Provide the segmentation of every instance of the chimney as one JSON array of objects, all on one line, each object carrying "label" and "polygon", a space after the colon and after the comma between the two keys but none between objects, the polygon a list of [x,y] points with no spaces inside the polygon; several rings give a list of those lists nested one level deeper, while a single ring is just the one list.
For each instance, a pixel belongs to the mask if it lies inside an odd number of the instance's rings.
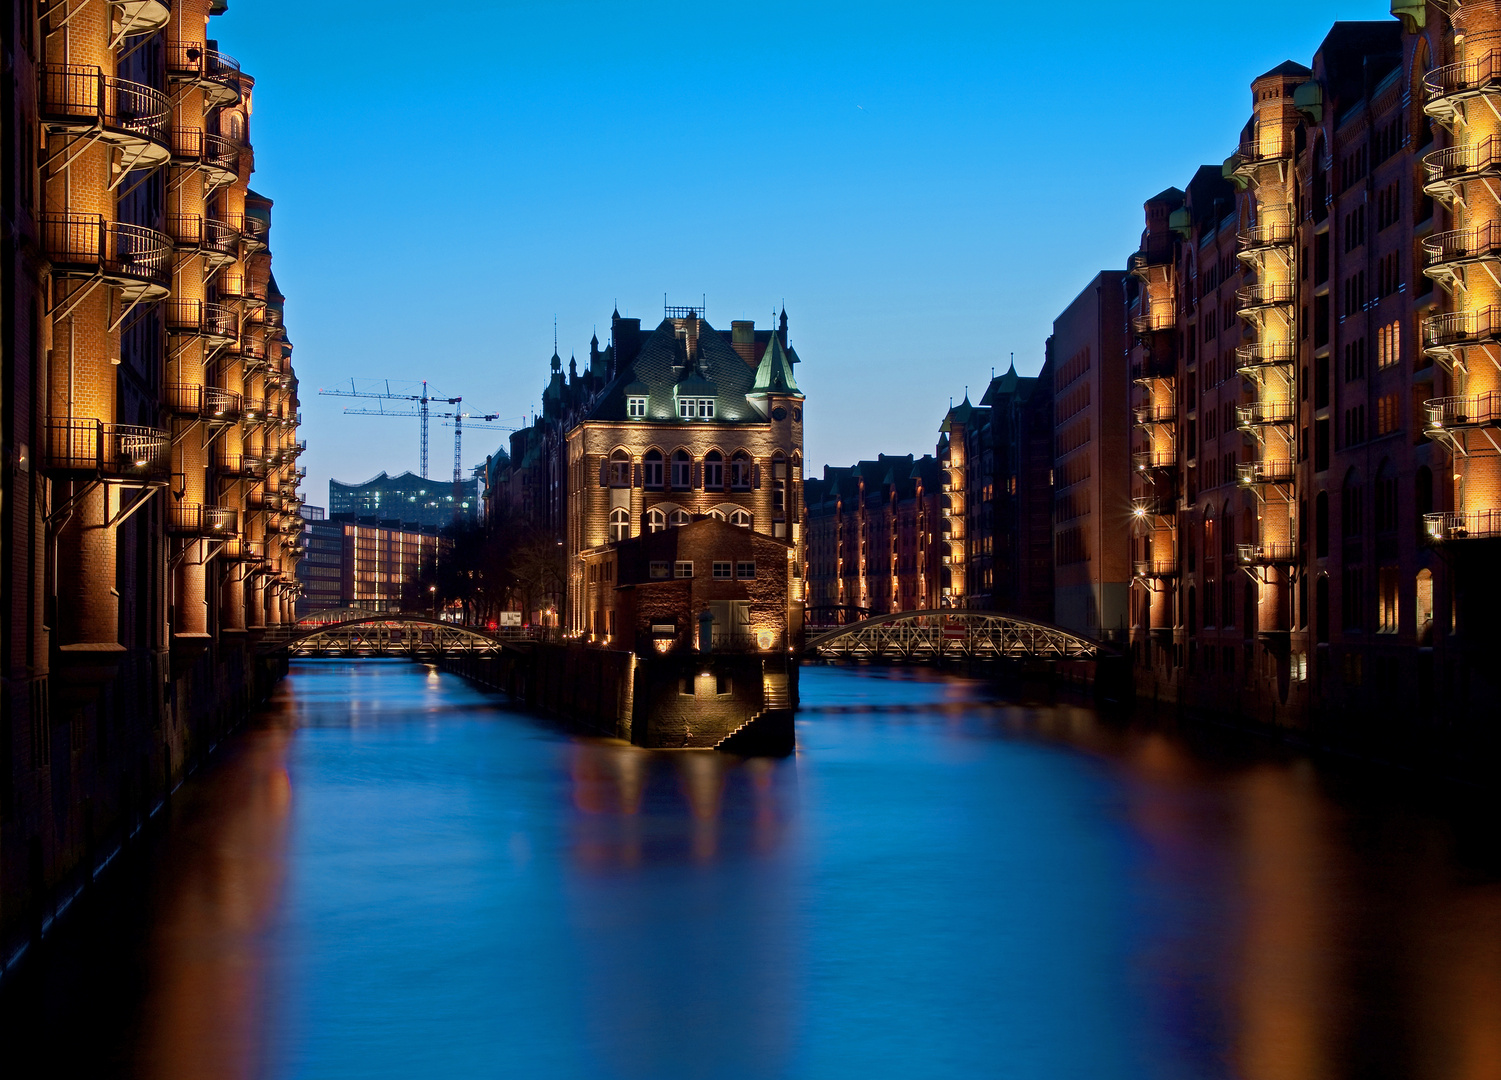
[{"label": "chimney", "polygon": [[731,328],[731,343],[734,350],[744,360],[749,364],[754,365],[757,361],[756,352],[755,329],[754,321],[744,320],[732,321]]}]

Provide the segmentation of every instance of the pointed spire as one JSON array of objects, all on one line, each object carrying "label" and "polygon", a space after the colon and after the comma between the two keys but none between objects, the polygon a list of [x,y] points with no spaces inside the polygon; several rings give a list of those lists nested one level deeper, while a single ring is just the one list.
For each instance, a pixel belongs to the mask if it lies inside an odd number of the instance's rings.
[{"label": "pointed spire", "polygon": [[788,319],[785,307],[785,300],[783,302],[778,322],[779,336],[784,349],[788,344]]},{"label": "pointed spire", "polygon": [[569,365],[569,372],[570,380],[576,380],[578,376],[576,358],[571,354]]},{"label": "pointed spire", "polygon": [[777,393],[802,396],[793,376],[791,363],[782,341],[777,333],[773,333],[760,362],[751,394],[764,393]]}]

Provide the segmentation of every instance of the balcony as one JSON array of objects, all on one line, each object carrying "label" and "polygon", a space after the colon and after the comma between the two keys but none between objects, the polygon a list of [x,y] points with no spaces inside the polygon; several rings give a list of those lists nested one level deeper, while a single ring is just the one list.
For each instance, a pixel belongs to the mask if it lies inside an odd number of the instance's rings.
[{"label": "balcony", "polygon": [[175,414],[213,422],[231,423],[239,419],[241,410],[241,394],[217,387],[189,384],[172,384],[166,387],[168,405]]},{"label": "balcony", "polygon": [[1146,384],[1156,380],[1167,380],[1175,378],[1177,374],[1177,362],[1174,356],[1161,354],[1155,351],[1147,351],[1140,360],[1132,365],[1131,373],[1133,381],[1140,384]]},{"label": "balcony", "polygon": [[1133,316],[1131,320],[1133,330],[1136,334],[1141,335],[1173,331],[1176,327],[1176,317],[1170,306],[1164,305],[1168,310],[1157,310]]},{"label": "balcony", "polygon": [[1237,257],[1246,262],[1252,261],[1270,250],[1292,246],[1296,233],[1294,225],[1290,222],[1268,222],[1256,225],[1238,234],[1238,250]]},{"label": "balcony", "polygon": [[260,457],[240,454],[227,454],[220,459],[218,466],[219,475],[226,478],[237,479],[264,480],[267,474],[267,465]]},{"label": "balcony", "polygon": [[1282,165],[1292,159],[1294,147],[1292,135],[1284,137],[1281,132],[1273,131],[1242,141],[1226,164],[1232,173],[1250,178],[1263,167]]},{"label": "balcony", "polygon": [[238,62],[210,45],[191,41],[168,41],[166,51],[167,74],[171,81],[199,86],[205,97],[205,110],[236,103],[241,99],[241,74]]},{"label": "balcony", "polygon": [[170,9],[167,0],[112,0],[111,5],[115,25],[114,32],[120,39],[150,33],[165,27],[170,20]]},{"label": "balcony", "polygon": [[247,337],[240,342],[237,356],[243,364],[245,374],[249,375],[258,371],[271,370],[275,365],[268,360],[264,343]]},{"label": "balcony", "polygon": [[1178,509],[1176,499],[1167,495],[1147,495],[1137,497],[1132,500],[1132,510],[1134,518],[1141,519],[1149,517],[1174,517]]},{"label": "balcony", "polygon": [[1425,100],[1423,106],[1425,113],[1445,124],[1453,124],[1462,104],[1484,95],[1501,95],[1501,51],[1492,50],[1485,55],[1476,59],[1435,68],[1424,76]]},{"label": "balcony", "polygon": [[1436,352],[1448,352],[1457,349],[1501,340],[1501,308],[1488,307],[1477,311],[1445,313],[1427,318],[1423,324],[1423,336],[1425,349]]},{"label": "balcony", "polygon": [[1253,377],[1270,368],[1290,366],[1296,362],[1296,345],[1291,342],[1265,342],[1238,346],[1235,351],[1237,364],[1236,373],[1244,377]]},{"label": "balcony", "polygon": [[1490,136],[1475,144],[1455,146],[1431,152],[1423,157],[1422,162],[1426,176],[1424,191],[1449,203],[1458,195],[1460,187],[1466,182],[1494,177],[1501,174],[1501,138]]},{"label": "balcony", "polygon": [[203,154],[200,163],[211,189],[235,183],[239,177],[241,149],[237,144],[224,137],[211,133],[205,133],[203,137]]},{"label": "balcony", "polygon": [[1144,281],[1149,281],[1153,279],[1166,280],[1172,269],[1174,258],[1174,248],[1172,234],[1150,237],[1147,246],[1129,256],[1127,273]]},{"label": "balcony", "polygon": [[46,421],[45,467],[48,471],[125,483],[148,485],[165,484],[169,478],[171,437],[167,431],[134,425],[112,424],[93,419],[73,418]]},{"label": "balcony", "polygon": [[1237,426],[1243,430],[1272,425],[1284,425],[1293,423],[1296,417],[1296,406],[1294,402],[1286,401],[1259,401],[1246,405],[1236,405]]},{"label": "balcony", "polygon": [[247,425],[261,423],[266,417],[266,406],[264,398],[254,398],[247,396],[243,399],[242,410],[242,419]]},{"label": "balcony", "polygon": [[1133,453],[1132,460],[1134,468],[1139,472],[1175,468],[1177,461],[1176,449],[1141,451]]},{"label": "balcony", "polygon": [[267,250],[269,243],[269,234],[270,224],[268,220],[246,214],[242,219],[242,235],[246,245],[249,250],[258,252]]},{"label": "balcony", "polygon": [[95,138],[121,149],[124,169],[153,168],[167,162],[171,155],[170,123],[172,111],[168,98],[155,88],[104,74],[99,67],[70,65],[40,65],[39,115],[48,133]]},{"label": "balcony", "polygon": [[1435,398],[1424,402],[1427,429],[1431,430],[1501,426],[1501,392],[1489,391],[1478,395]]},{"label": "balcony", "polygon": [[1286,484],[1293,482],[1295,474],[1295,463],[1287,459],[1279,459],[1236,464],[1236,475],[1239,485],[1247,487]]},{"label": "balcony", "polygon": [[1171,403],[1140,406],[1132,409],[1136,425],[1144,425],[1171,424],[1177,421],[1177,404]]},{"label": "balcony", "polygon": [[1480,511],[1432,513],[1424,514],[1425,531],[1430,538],[1440,542],[1476,539],[1492,539],[1501,537],[1501,509],[1485,509]]},{"label": "balcony", "polygon": [[1483,261],[1501,260],[1501,223],[1487,221],[1476,229],[1447,231],[1433,234],[1422,241],[1424,252],[1424,273],[1431,278],[1442,281],[1452,280],[1458,267]]},{"label": "balcony", "polygon": [[1236,290],[1236,296],[1242,312],[1253,312],[1278,307],[1292,306],[1296,299],[1296,284],[1291,282],[1276,282],[1272,283],[1261,283],[1244,286]]},{"label": "balcony", "polygon": [[1265,541],[1257,543],[1241,544],[1236,545],[1237,563],[1242,566],[1270,566],[1297,562],[1297,545],[1291,542],[1275,541]]},{"label": "balcony", "polygon": [[1161,579],[1177,577],[1178,573],[1178,563],[1176,557],[1166,557],[1133,561],[1133,576],[1137,578]]},{"label": "balcony", "polygon": [[99,277],[122,290],[128,300],[157,300],[168,293],[171,285],[172,245],[169,237],[152,229],[108,220],[97,214],[43,214],[42,219],[44,246],[55,275],[73,277]]},{"label": "balcony", "polygon": [[212,345],[234,344],[238,337],[238,320],[233,311],[223,305],[194,300],[172,299],[166,303],[166,325],[169,334],[184,336],[197,336],[205,338]]},{"label": "balcony", "polygon": [[209,273],[238,260],[239,231],[229,223],[196,215],[173,215],[168,218],[169,231],[178,250],[202,254]]},{"label": "balcony", "polygon": [[231,508],[196,504],[169,500],[167,516],[167,531],[172,534],[196,537],[227,537],[238,533],[238,512]]},{"label": "balcony", "polygon": [[246,538],[242,536],[226,537],[225,547],[221,551],[221,557],[231,561],[244,563],[259,564],[265,559],[265,544],[264,540]]},{"label": "balcony", "polygon": [[258,490],[248,493],[246,501],[247,508],[254,511],[267,511],[275,513],[281,511],[283,504],[282,496],[276,492],[267,492]]}]

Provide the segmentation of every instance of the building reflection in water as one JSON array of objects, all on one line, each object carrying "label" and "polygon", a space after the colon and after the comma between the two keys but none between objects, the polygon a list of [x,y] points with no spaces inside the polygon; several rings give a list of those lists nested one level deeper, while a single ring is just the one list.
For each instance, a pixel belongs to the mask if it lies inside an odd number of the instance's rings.
[{"label": "building reflection in water", "polygon": [[288,683],[277,712],[177,796],[169,829],[120,874],[46,951],[50,964],[0,986],[0,1038],[55,1047],[55,1074],[189,1077],[478,1075],[499,1061],[523,1075],[646,1077],[681,1076],[989,1075],[1268,1080],[1501,1080],[1501,872],[1485,818],[1383,773],[1323,766],[1232,737],[1105,719],[1087,707],[993,702],[982,684],[917,672],[805,671],[797,756],[778,761],[641,750],[494,708],[460,681],[397,665],[307,665]]}]

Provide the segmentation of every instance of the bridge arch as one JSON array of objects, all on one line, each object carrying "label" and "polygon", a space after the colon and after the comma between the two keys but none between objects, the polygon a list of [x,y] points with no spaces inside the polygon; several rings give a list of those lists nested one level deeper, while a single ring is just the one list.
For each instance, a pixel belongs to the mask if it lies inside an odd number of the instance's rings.
[{"label": "bridge arch", "polygon": [[291,656],[378,657],[383,656],[415,658],[444,656],[448,654],[497,655],[506,650],[519,652],[514,645],[482,631],[416,614],[386,613],[361,615],[355,618],[303,628],[280,645]]},{"label": "bridge arch", "polygon": [[811,657],[922,659],[943,655],[982,658],[1097,660],[1117,654],[1110,646],[1057,626],[995,612],[965,609],[921,609],[878,616],[851,623],[811,637],[804,645],[804,653]]}]

